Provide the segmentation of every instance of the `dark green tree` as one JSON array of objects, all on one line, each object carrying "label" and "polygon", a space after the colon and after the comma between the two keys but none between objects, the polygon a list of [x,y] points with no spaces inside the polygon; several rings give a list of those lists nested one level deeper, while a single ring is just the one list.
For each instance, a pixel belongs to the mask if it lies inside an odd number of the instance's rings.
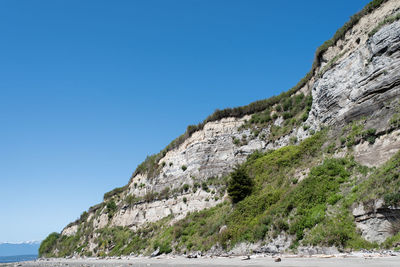
[{"label": "dark green tree", "polygon": [[228,183],[228,186],[227,190],[228,194],[231,198],[233,203],[236,203],[242,200],[247,196],[251,194],[254,185],[252,180],[248,175],[245,170],[244,167],[239,166],[238,165],[232,173],[231,172],[231,177]]}]

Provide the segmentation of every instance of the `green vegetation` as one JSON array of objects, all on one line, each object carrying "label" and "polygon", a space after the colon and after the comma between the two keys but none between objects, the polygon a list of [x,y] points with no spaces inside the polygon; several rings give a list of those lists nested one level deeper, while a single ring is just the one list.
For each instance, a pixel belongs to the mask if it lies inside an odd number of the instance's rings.
[{"label": "green vegetation", "polygon": [[354,200],[357,201],[366,203],[370,200],[382,198],[385,200],[387,205],[395,205],[398,201],[400,186],[400,151],[394,157],[379,168],[372,172],[370,176],[364,181],[357,186],[355,191],[353,195]]},{"label": "green vegetation", "polygon": [[[162,253],[176,252],[180,253],[191,251],[206,251],[218,244],[227,250],[242,241],[253,242],[262,241],[266,242],[284,231],[295,238],[292,249],[300,245],[315,245],[336,246],[340,248],[376,248],[377,244],[372,244],[364,240],[357,231],[350,210],[353,203],[362,202],[366,203],[383,197],[387,205],[400,205],[400,152],[380,168],[370,169],[359,165],[351,158],[324,158],[329,154],[323,154],[334,140],[327,139],[327,129],[303,141],[298,145],[287,146],[280,149],[263,153],[257,151],[250,155],[247,160],[228,176],[220,177],[211,177],[201,184],[194,182],[193,189],[200,188],[212,192],[225,182],[232,198],[232,203],[226,201],[210,209],[190,213],[183,219],[171,225],[172,215],[157,222],[146,225],[136,232],[122,227],[103,228],[97,231],[99,235],[96,242],[100,245],[94,253],[99,256],[137,253],[151,254],[158,247]],[[87,237],[94,231],[90,228],[91,222],[80,225],[77,234],[69,237],[52,234],[42,243],[41,255],[52,256],[56,246],[59,251],[57,256],[70,255],[78,250],[84,255],[91,255],[87,250]],[[392,230],[395,235],[384,243],[382,247],[390,247],[400,241],[400,225],[393,224]],[[310,168],[309,174],[303,179],[298,179],[295,175],[306,168]],[[360,133],[366,131],[355,124],[350,128],[355,132]],[[105,206],[111,213],[114,209],[114,203],[110,201]],[[182,190],[191,188],[183,185]],[[185,197],[182,202],[188,203]]]},{"label": "green vegetation", "polygon": [[48,257],[52,256],[52,252],[55,246],[57,241],[60,236],[60,234],[53,232],[55,233],[51,233],[45,240],[44,239],[40,245],[39,252],[39,257],[46,256],[44,257]]},{"label": "green vegetation", "polygon": [[132,206],[137,203],[141,201],[142,199],[138,197],[137,197],[134,195],[130,195],[126,196],[126,197],[124,201],[125,204],[129,206]]},{"label": "green vegetation", "polygon": [[116,203],[112,200],[110,201],[106,204],[107,212],[109,218],[112,218],[116,211],[117,211],[117,207]]},{"label": "green vegetation", "polygon": [[400,202],[400,192],[391,192],[393,193],[388,193],[384,195],[384,200],[386,205],[391,206],[399,206]]},{"label": "green vegetation", "polygon": [[105,201],[114,197],[124,192],[128,187],[128,185],[124,185],[126,186],[116,188],[111,191],[110,191],[106,193],[105,193],[103,198]]},{"label": "green vegetation", "polygon": [[394,113],[392,117],[389,122],[389,123],[391,127],[396,129],[400,128],[400,103],[397,103],[396,108],[396,113]]},{"label": "green vegetation", "polygon": [[[240,241],[256,241],[264,238],[270,227],[288,229],[289,225],[280,217],[271,214],[277,212],[278,204],[286,199],[285,193],[288,193],[291,188],[291,177],[297,165],[310,164],[313,160],[313,155],[317,155],[320,147],[324,141],[325,133],[319,133],[297,146],[291,146],[266,153],[256,152],[250,156],[247,161],[231,174],[230,185],[233,180],[247,180],[246,175],[254,181],[254,188],[247,197],[240,195],[241,202],[238,198],[235,206],[225,202],[211,209],[193,213],[169,228],[171,235],[167,238],[176,243],[175,249],[179,251],[184,250],[207,250],[214,244],[218,243],[225,247],[231,246]],[[218,232],[224,224],[228,227],[224,232]],[[245,187],[247,194],[249,188]]]},{"label": "green vegetation", "polygon": [[232,200],[233,203],[236,203],[242,200],[246,197],[251,194],[253,187],[253,182],[249,176],[247,174],[245,169],[240,167],[237,167],[231,175],[231,178],[228,185],[227,191]]},{"label": "green vegetation", "polygon": [[395,113],[397,114],[394,114],[390,121],[390,125],[393,127],[398,128],[400,127],[400,113]]},{"label": "green vegetation", "polygon": [[[55,233],[50,234],[44,241],[43,240],[39,249],[39,257],[63,257],[68,256],[74,254],[74,252],[78,253],[82,252],[83,247],[84,247],[81,243],[81,238],[83,235],[83,233],[79,231],[78,234],[71,236],[66,236]],[[54,253],[54,247],[57,247],[59,251]],[[88,234],[88,232],[85,233]]]},{"label": "green vegetation", "polygon": [[[244,128],[250,128],[252,132],[251,138],[256,138],[260,133],[262,129],[266,129],[270,125],[270,134],[267,138],[272,141],[279,139],[282,136],[289,134],[294,128],[300,126],[303,122],[307,120],[312,104],[312,96],[310,95],[306,96],[302,93],[291,95],[280,98],[278,104],[259,113],[253,114],[250,120],[241,127]],[[243,145],[247,143],[247,140],[243,139],[241,141],[236,138],[232,142],[237,145]],[[284,121],[279,126],[275,124],[275,121],[278,117],[282,117]]]},{"label": "green vegetation", "polygon": [[374,144],[377,137],[376,133],[376,129],[372,128],[368,129],[364,129],[365,119],[361,119],[361,120],[353,122],[345,127],[343,128],[342,135],[344,135],[340,138],[340,142],[342,146],[346,145],[349,148],[363,141],[367,141],[371,144]]},{"label": "green vegetation", "polygon": [[[327,207],[334,205],[341,200],[340,191],[341,185],[348,182],[350,175],[357,170],[351,160],[341,159],[329,159],[312,169],[308,177],[296,185],[291,184],[291,177],[298,167],[314,164],[320,152],[320,148],[324,142],[325,133],[321,132],[306,140],[297,146],[290,146],[263,154],[258,152],[252,155],[241,167],[240,172],[236,170],[232,175],[242,177],[248,174],[254,181],[255,185],[251,194],[239,201],[233,206],[226,202],[208,210],[193,213],[170,228],[172,233],[169,239],[177,243],[176,249],[207,250],[213,245],[218,243],[225,247],[231,247],[239,241],[248,241],[252,242],[272,237],[282,231],[286,231],[297,236],[297,241],[312,242],[317,242],[317,235],[321,236],[320,231],[314,230],[315,236],[308,236],[306,240],[304,234],[320,223],[328,224],[329,220],[335,220],[326,214]],[[344,246],[359,242],[359,236],[356,232],[352,220],[343,222],[342,228],[335,229],[342,235],[342,239],[335,240],[333,235],[326,238],[325,243],[336,242],[337,245]],[[227,226],[225,231],[219,231],[223,225]]]},{"label": "green vegetation", "polygon": [[[206,251],[217,242],[226,248],[234,246],[237,242],[244,241],[252,242],[272,238],[282,231],[295,235],[298,241],[304,244],[329,244],[341,247],[371,247],[372,245],[362,240],[357,232],[352,218],[348,210],[341,209],[335,214],[330,216],[327,212],[328,207],[340,206],[345,199],[342,193],[343,187],[350,187],[350,177],[360,173],[364,169],[350,159],[328,159],[313,168],[307,178],[297,184],[293,184],[291,178],[297,168],[315,164],[319,157],[325,134],[321,132],[306,140],[297,146],[290,146],[263,154],[258,152],[249,157],[247,161],[241,167],[254,181],[255,185],[251,194],[239,201],[233,206],[226,202],[208,210],[193,213],[170,228],[172,233],[168,238],[177,244],[175,249],[179,251],[184,250],[199,250]],[[220,232],[223,225],[227,226],[224,231]],[[331,224],[340,217],[339,223]],[[233,174],[238,174],[237,169]],[[244,175],[243,171],[240,176]]]},{"label": "green vegetation", "polygon": [[97,231],[99,237],[97,241],[98,245],[97,251],[100,256],[106,251],[109,250],[108,255],[113,256],[126,255],[132,253],[130,252],[138,251],[145,248],[148,245],[145,239],[143,239],[137,234],[130,230],[126,228],[120,227],[115,227],[111,228],[104,228]]}]

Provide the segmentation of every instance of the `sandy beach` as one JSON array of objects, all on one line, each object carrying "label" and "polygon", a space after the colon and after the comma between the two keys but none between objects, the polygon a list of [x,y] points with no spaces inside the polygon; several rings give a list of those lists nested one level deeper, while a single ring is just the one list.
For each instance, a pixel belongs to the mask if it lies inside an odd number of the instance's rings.
[{"label": "sandy beach", "polygon": [[387,267],[394,266],[400,266],[400,256],[362,255],[327,255],[311,257],[287,256],[280,256],[280,262],[277,257],[267,256],[252,256],[249,260],[244,257],[218,258],[202,258],[190,259],[182,257],[137,258],[122,258],[100,259],[96,258],[76,259],[39,259],[35,261],[23,262],[18,263],[0,264],[0,266],[32,266],[48,267],[52,266],[67,267],[117,267],[128,266],[143,267],[152,266],[156,267],[173,266],[279,266],[283,267],[300,266],[336,266],[344,266],[348,267],[365,266],[371,267],[374,266],[383,266]]}]

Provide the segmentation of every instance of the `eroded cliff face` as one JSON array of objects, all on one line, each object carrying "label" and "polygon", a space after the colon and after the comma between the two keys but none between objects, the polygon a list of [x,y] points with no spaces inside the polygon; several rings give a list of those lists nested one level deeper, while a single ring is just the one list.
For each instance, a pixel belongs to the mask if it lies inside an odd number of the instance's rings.
[{"label": "eroded cliff face", "polygon": [[340,61],[331,69],[325,72],[313,85],[312,90],[314,100],[310,121],[318,126],[322,123],[330,124],[347,123],[364,116],[368,116],[371,118],[370,123],[375,123],[379,131],[383,129],[385,121],[381,118],[390,113],[389,106],[392,101],[399,95],[400,75],[400,22],[398,21],[392,24],[385,26],[363,44],[361,44],[351,53]]},{"label": "eroded cliff face", "polygon": [[[254,135],[250,128],[243,127],[246,122],[250,120],[252,116],[245,116],[241,118],[226,118],[205,124],[203,129],[195,132],[177,148],[170,151],[158,162],[159,168],[151,176],[147,173],[139,173],[133,177],[125,189],[103,203],[90,209],[86,217],[63,229],[62,235],[73,236],[82,224],[88,225],[92,234],[89,243],[90,250],[96,249],[96,230],[106,227],[121,226],[137,229],[149,222],[155,222],[170,215],[174,217],[172,222],[182,219],[187,213],[215,206],[226,198],[224,185],[219,182],[233,169],[236,164],[244,162],[248,156],[255,151],[265,151],[279,148],[293,142],[301,141],[325,125],[336,127],[339,131],[345,124],[367,116],[366,126],[375,128],[379,137],[374,145],[370,145],[365,142],[355,146],[354,153],[356,160],[369,166],[379,166],[396,153],[400,147],[398,132],[391,132],[389,121],[395,112],[400,94],[400,20],[383,27],[369,38],[369,33],[386,17],[396,14],[400,9],[400,1],[388,1],[371,13],[365,16],[340,40],[323,54],[321,66],[317,68],[313,77],[296,93],[312,94],[313,100],[311,110],[308,118],[301,127],[293,127],[290,132],[277,139],[271,137],[271,126],[259,130],[258,134]],[[275,119],[274,126],[282,123],[282,116]],[[355,216],[363,217],[361,207]],[[217,182],[204,185],[206,181],[215,179]],[[108,205],[112,201],[115,207]]]},{"label": "eroded cliff face", "polygon": [[[290,134],[272,142],[263,136],[268,136],[270,132],[268,128],[262,130],[257,137],[252,136],[250,129],[240,128],[251,116],[246,116],[242,118],[228,118],[206,124],[203,130],[196,132],[176,149],[168,152],[160,161],[161,168],[156,176],[150,176],[140,173],[133,177],[128,185],[127,189],[114,200],[119,208],[111,217],[105,205],[101,205],[90,211],[87,219],[93,226],[93,231],[108,226],[123,226],[135,229],[147,223],[157,221],[169,215],[174,215],[174,221],[181,219],[189,212],[196,211],[215,206],[226,198],[225,191],[221,192],[219,187],[211,185],[206,188],[201,184],[209,179],[220,179],[231,171],[235,165],[242,163],[250,154],[257,150],[262,151],[279,148],[289,144],[291,136],[298,136],[299,141],[309,135],[302,128],[296,129]],[[77,225],[72,225],[63,229],[62,234],[69,236],[74,235],[78,229]],[[168,197],[161,199],[156,196],[150,201],[146,201],[146,197],[150,194],[159,194],[168,189]],[[129,196],[140,199],[130,206],[123,201]],[[240,140],[240,144],[235,144],[235,140]]]}]

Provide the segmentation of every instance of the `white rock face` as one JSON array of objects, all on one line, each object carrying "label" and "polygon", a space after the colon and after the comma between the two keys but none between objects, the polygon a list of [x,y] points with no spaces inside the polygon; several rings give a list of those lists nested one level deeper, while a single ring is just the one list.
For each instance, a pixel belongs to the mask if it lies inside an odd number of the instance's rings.
[{"label": "white rock face", "polygon": [[[134,230],[144,224],[150,222],[154,222],[170,215],[174,215],[174,221],[182,219],[189,212],[201,210],[207,208],[212,207],[221,202],[221,200],[215,201],[211,193],[199,190],[194,194],[187,194],[179,196],[175,199],[171,198],[164,200],[145,203],[128,208],[119,210],[117,214],[112,218],[111,226],[127,226]],[[186,198],[186,202],[187,203],[182,199]]]},{"label": "white rock face", "polygon": [[[176,149],[169,152],[159,161],[167,163],[158,176],[147,179],[146,188],[159,191],[166,186],[174,187],[178,187],[185,183],[192,184],[192,177],[203,179],[214,176],[221,175],[230,171],[232,165],[244,161],[248,154],[257,149],[263,149],[267,143],[259,139],[253,140],[246,146],[237,146],[233,144],[233,138],[242,139],[243,135],[250,136],[250,130],[238,130],[245,120],[251,118],[247,116],[241,119],[227,118],[214,122],[210,122],[205,125],[203,130],[196,132],[181,145]],[[182,166],[187,166],[186,170],[182,170]],[[133,183],[137,180],[135,176]]]},{"label": "white rock face", "polygon": [[313,103],[310,117],[308,123],[312,124],[316,127],[322,123],[330,125],[340,122],[349,122],[362,116],[370,116],[384,108],[386,102],[400,95],[400,20],[390,25],[385,26],[365,43],[361,45],[334,67],[326,72],[322,77],[315,82],[312,89]]},{"label": "white rock face", "polygon": [[78,225],[73,225],[70,227],[64,228],[64,229],[61,234],[66,236],[70,236],[75,235],[78,229]]},{"label": "white rock face", "polygon": [[371,202],[367,208],[363,203],[358,205],[353,208],[353,215],[355,218],[357,228],[361,231],[362,237],[368,241],[372,242],[376,242],[379,244],[383,242],[392,235],[391,231],[392,227],[392,224],[397,222],[392,218],[398,218],[400,215],[400,209],[392,207],[385,207],[383,199],[378,199],[372,203]]},{"label": "white rock face", "polygon": [[103,228],[106,226],[107,226],[108,222],[108,215],[105,213],[104,213],[99,216],[99,217],[94,219],[93,224],[94,229],[98,229]]}]

